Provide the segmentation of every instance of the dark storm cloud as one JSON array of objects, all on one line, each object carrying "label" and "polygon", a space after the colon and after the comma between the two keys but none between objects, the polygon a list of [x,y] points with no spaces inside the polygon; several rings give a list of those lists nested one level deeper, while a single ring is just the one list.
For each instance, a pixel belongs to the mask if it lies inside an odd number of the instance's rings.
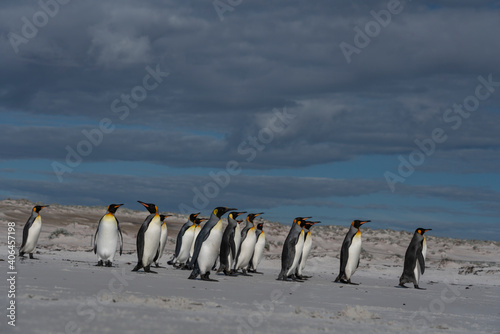
[{"label": "dark storm cloud", "polygon": [[[278,135],[252,163],[251,168],[274,168],[282,166],[307,165],[347,160],[363,154],[398,154],[412,152],[414,138],[427,136],[435,127],[442,126],[442,111],[473,93],[478,76],[494,72],[500,65],[500,42],[495,35],[500,24],[495,9],[470,7],[465,3],[430,6],[424,2],[405,4],[404,9],[348,65],[339,47],[341,41],[353,43],[356,26],[362,27],[373,18],[369,11],[386,9],[387,2],[369,3],[355,2],[348,5],[292,2],[242,4],[220,21],[211,3],[184,3],[140,4],[128,1],[116,6],[106,2],[72,2],[61,7],[56,15],[28,43],[19,45],[19,53],[15,55],[8,38],[8,32],[21,33],[23,15],[29,19],[39,9],[38,4],[19,6],[3,5],[1,29],[5,32],[0,53],[2,77],[2,110],[41,115],[63,115],[84,117],[96,123],[104,116],[117,120],[111,103],[141,84],[148,66],[171,73],[134,108],[130,108],[128,117],[118,121],[119,125],[140,125],[171,133],[173,143],[181,153],[175,157],[168,155],[168,147],[165,157],[153,158],[154,144],[145,149],[138,133],[115,132],[88,160],[123,159],[122,152],[113,153],[106,143],[124,142],[122,137],[135,138],[126,142],[130,160],[147,156],[153,161],[179,166],[190,165],[182,153],[200,157],[204,165],[221,167],[225,159],[236,159],[240,144],[264,128],[273,108],[287,107],[298,116],[287,131]],[[485,148],[489,136],[493,147],[498,147],[498,136],[491,126],[499,116],[487,110],[500,101],[500,94],[494,93],[488,101],[481,102],[481,112],[487,116],[468,120],[480,135],[463,130],[459,139],[446,142],[445,148]],[[207,145],[182,144],[183,135],[174,138],[179,128],[189,131],[215,131],[224,139],[209,139]],[[63,159],[65,145],[56,145],[47,154],[52,159]],[[76,145],[80,139],[69,136],[61,134],[64,144]],[[17,153],[6,151],[4,157],[31,151],[25,146],[16,149]],[[217,148],[203,157],[204,149],[210,150],[214,144]],[[166,138],[153,132],[149,138]]]}]

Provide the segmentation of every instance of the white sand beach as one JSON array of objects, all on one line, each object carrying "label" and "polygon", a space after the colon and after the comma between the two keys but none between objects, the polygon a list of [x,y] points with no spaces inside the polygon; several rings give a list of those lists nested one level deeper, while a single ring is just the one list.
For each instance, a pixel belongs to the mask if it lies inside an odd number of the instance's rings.
[{"label": "white sand beach", "polygon": [[[0,282],[3,310],[0,333],[136,333],[140,332],[183,333],[347,333],[500,333],[500,242],[476,241],[432,237],[432,230],[426,235],[428,248],[426,270],[419,285],[427,290],[405,289],[397,287],[402,270],[404,253],[413,233],[370,229],[368,224],[362,227],[363,248],[360,266],[352,278],[359,286],[332,283],[338,273],[340,245],[349,226],[317,226],[313,228],[313,248],[304,272],[312,278],[302,283],[276,281],[280,266],[281,247],[290,226],[263,221],[268,244],[260,268],[262,275],[230,277],[210,274],[220,282],[188,280],[189,272],[172,268],[166,264],[174,249],[177,231],[187,218],[180,215],[167,218],[169,238],[161,264],[167,268],[157,268],[158,274],[131,273],[136,261],[135,236],[147,212],[120,208],[116,214],[122,228],[124,240],[124,255],[116,255],[114,268],[95,267],[97,260],[91,249],[91,239],[98,220],[107,210],[102,207],[64,206],[53,204],[42,213],[43,226],[35,256],[40,260],[16,258],[16,327],[8,326],[7,309],[8,279],[7,234],[2,231],[0,262],[4,278]],[[22,200],[2,200],[0,204],[0,229],[6,232],[8,222],[15,222],[17,245],[22,241],[22,229],[34,203]]]}]

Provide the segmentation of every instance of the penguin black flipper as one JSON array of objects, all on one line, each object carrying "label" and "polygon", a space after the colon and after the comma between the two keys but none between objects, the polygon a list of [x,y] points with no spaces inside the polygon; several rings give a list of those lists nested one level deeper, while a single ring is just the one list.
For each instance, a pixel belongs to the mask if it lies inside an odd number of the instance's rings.
[{"label": "penguin black flipper", "polygon": [[202,229],[198,235],[195,242],[195,245],[192,258],[190,262],[190,265],[194,265],[197,261],[198,256],[204,241],[209,237],[211,230],[209,229]]},{"label": "penguin black flipper", "polygon": [[418,247],[411,242],[406,252],[405,256],[404,267],[403,272],[400,278],[400,285],[406,283],[414,282],[415,280],[414,269],[416,265],[417,257],[418,259],[418,254],[422,255],[422,246]]},{"label": "penguin black flipper", "polygon": [[23,238],[22,243],[20,249],[24,248],[24,247],[26,244],[28,238],[29,230],[31,227],[36,218],[36,216],[31,216],[28,220],[23,229]]},{"label": "penguin black flipper", "polygon": [[[352,238],[354,235],[350,238],[349,237],[347,234],[343,242],[341,250],[340,259],[340,270],[339,274],[335,280],[336,283],[340,280],[344,279],[345,273],[345,269],[348,261],[349,253],[349,246],[350,248],[352,242]],[[358,264],[359,266],[359,261]]]},{"label": "penguin black flipper", "polygon": [[182,239],[185,232],[190,226],[191,228],[192,223],[193,222],[189,221],[182,226],[177,236],[176,243],[176,245],[174,253],[174,258],[177,258],[179,254],[182,247]]},{"label": "penguin black flipper", "polygon": [[[287,280],[286,274],[291,267],[293,263],[293,261],[295,257],[295,245],[297,244],[298,238],[299,237],[292,237],[291,239],[287,240],[285,240],[285,244],[283,248],[282,255],[282,271],[279,276],[278,279]],[[287,246],[292,245],[291,248]]]},{"label": "penguin black flipper", "polygon": [[138,263],[142,263],[142,261],[144,250],[144,242],[145,232],[147,229],[154,216],[153,214],[147,217],[145,221],[141,226],[138,232],[136,241],[137,247]]},{"label": "penguin black flipper", "polygon": [[98,226],[94,235],[93,242],[93,249],[95,255],[97,250],[96,240],[99,229],[102,218],[101,219],[101,220],[99,220]]},{"label": "penguin black flipper", "polygon": [[425,271],[425,261],[422,252],[422,248],[421,246],[417,252],[417,254],[418,262],[420,267],[421,273],[422,275]]},{"label": "penguin black flipper", "polygon": [[120,238],[120,255],[122,255],[123,245],[123,238],[122,234],[118,220],[118,218],[117,220],[115,216],[115,218],[117,223],[117,228]]}]

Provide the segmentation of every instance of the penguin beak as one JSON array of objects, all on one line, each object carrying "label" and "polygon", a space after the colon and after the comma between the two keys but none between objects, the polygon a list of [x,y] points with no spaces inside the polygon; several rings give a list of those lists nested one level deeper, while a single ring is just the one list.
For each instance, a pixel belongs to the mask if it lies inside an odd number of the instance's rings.
[{"label": "penguin beak", "polygon": [[303,217],[303,220],[306,220],[311,218],[313,217]]},{"label": "penguin beak", "polygon": [[138,201],[138,202],[147,208],[149,206],[147,204],[141,201]]},{"label": "penguin beak", "polygon": [[238,209],[236,208],[226,208],[226,212],[232,211],[236,211]]},{"label": "penguin beak", "polygon": [[315,221],[317,222],[312,222],[313,226],[315,224],[321,223],[321,221]]},{"label": "penguin beak", "polygon": [[363,221],[359,224],[362,225],[366,223],[371,222],[371,220],[365,220],[367,221]]},{"label": "penguin beak", "polygon": [[254,214],[254,217],[256,217],[260,215],[264,214],[264,212],[262,212]]},{"label": "penguin beak", "polygon": [[433,230],[431,229],[424,229],[424,232]]}]

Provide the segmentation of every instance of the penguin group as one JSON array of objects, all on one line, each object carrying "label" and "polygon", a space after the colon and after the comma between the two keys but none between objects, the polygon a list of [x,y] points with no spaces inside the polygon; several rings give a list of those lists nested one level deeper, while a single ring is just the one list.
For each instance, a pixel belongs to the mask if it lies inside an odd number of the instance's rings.
[{"label": "penguin group", "polygon": [[[191,214],[178,232],[174,253],[167,263],[178,269],[192,270],[188,279],[195,279],[199,276],[202,281],[218,281],[209,277],[212,270],[227,276],[252,276],[248,273],[261,273],[257,271],[264,254],[266,239],[262,221],[255,224],[254,219],[263,213],[248,213],[244,221],[237,218],[248,212],[226,207],[217,207],[212,210],[210,218],[198,218],[200,212]],[[312,246],[312,237],[311,228],[321,221],[311,221],[309,217],[296,217],[283,244],[281,256],[281,269],[276,280],[305,282],[310,277],[303,274]],[[156,204],[139,201],[150,212],[140,227],[136,237],[137,263],[132,271],[142,270],[147,273],[157,273],[150,268],[154,264],[158,269],[167,242],[168,232],[166,220],[170,215],[160,214]],[[97,266],[112,267],[118,244],[120,256],[123,250],[123,238],[116,212],[124,204],[109,204],[106,212],[99,221],[93,239],[93,250],[97,257]],[[333,282],[357,285],[350,280],[359,266],[361,251],[361,226],[371,220],[353,220],[341,245],[339,273]],[[405,288],[405,283],[413,283],[415,289],[424,289],[419,286],[420,279],[425,270],[425,261],[427,245],[424,233],[432,229],[417,228],[405,253],[403,272],[399,280],[399,286]],[[23,258],[28,254],[30,259],[36,259],[33,255],[37,245],[42,225],[40,211],[49,205],[35,205],[24,227],[22,243],[19,249],[19,256]],[[222,217],[228,212],[227,225],[223,228]],[[219,258],[219,269],[215,267]],[[245,220],[245,227],[240,227]],[[201,227],[203,221],[207,222]]]}]

